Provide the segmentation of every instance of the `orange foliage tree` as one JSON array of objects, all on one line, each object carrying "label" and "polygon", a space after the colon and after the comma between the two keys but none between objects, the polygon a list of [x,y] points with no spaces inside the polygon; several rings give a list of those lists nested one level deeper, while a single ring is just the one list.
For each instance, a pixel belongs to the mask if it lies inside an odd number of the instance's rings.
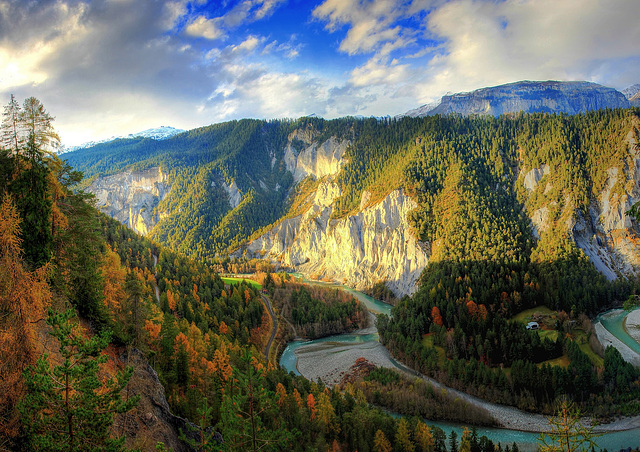
[{"label": "orange foliage tree", "polygon": [[0,438],[12,437],[17,434],[19,425],[16,405],[24,392],[23,370],[35,362],[36,352],[36,328],[38,323],[44,316],[44,311],[51,301],[51,294],[47,279],[48,266],[46,265],[32,272],[28,271],[22,259],[21,241],[19,237],[20,221],[18,212],[10,198],[5,194],[0,205],[0,314],[0,378]]},{"label": "orange foliage tree", "polygon": [[443,322],[439,308],[435,305],[432,309],[432,314],[431,312],[433,323],[434,323],[442,327],[443,323]]}]

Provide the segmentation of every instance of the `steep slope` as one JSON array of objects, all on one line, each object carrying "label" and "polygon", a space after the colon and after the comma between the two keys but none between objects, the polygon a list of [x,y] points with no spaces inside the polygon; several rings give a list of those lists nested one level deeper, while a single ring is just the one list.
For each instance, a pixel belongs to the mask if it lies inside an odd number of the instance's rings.
[{"label": "steep slope", "polygon": [[[415,282],[428,263],[469,255],[484,259],[508,253],[543,260],[555,255],[546,237],[564,237],[584,250],[598,269],[611,279],[621,275],[632,276],[638,272],[637,228],[624,213],[638,198],[637,177],[637,117],[632,111],[618,110],[567,116],[532,115],[509,118],[434,117],[393,119],[345,119],[330,121],[307,117],[295,122],[239,121],[192,131],[159,143],[122,141],[108,149],[97,147],[74,156],[95,177],[89,190],[97,194],[105,211],[161,242],[193,256],[207,257],[231,252],[238,257],[262,257],[313,276],[345,283],[362,288],[384,280],[398,295],[415,292]],[[492,249],[486,240],[493,235],[510,244]],[[96,174],[108,167],[118,174]],[[519,224],[521,211],[527,224]],[[154,174],[148,181],[141,174]]]},{"label": "steep slope", "polygon": [[[367,288],[377,281],[385,281],[388,287],[397,294],[411,294],[417,289],[416,284],[423,269],[428,264],[429,247],[415,239],[407,219],[408,213],[416,207],[416,203],[405,195],[401,189],[396,189],[380,202],[342,219],[332,219],[333,201],[340,195],[340,188],[332,181],[323,181],[314,195],[312,207],[304,214],[283,221],[268,232],[250,243],[245,250],[250,256],[267,257],[315,278],[337,281],[359,289]],[[371,193],[364,191],[362,197],[364,206]]]},{"label": "steep slope", "polygon": [[438,105],[433,108],[420,107],[407,113],[408,116],[418,116],[455,113],[467,116],[476,114],[498,116],[503,114],[520,112],[531,113],[538,112],[576,114],[588,111],[609,108],[629,108],[629,102],[623,94],[611,88],[589,82],[531,81],[523,81],[481,89],[470,92],[444,95]]},{"label": "steep slope", "polygon": [[170,190],[171,186],[167,182],[167,175],[158,167],[154,167],[141,171],[134,171],[130,170],[113,175],[95,179],[86,190],[96,195],[97,205],[101,210],[142,235],[148,235],[158,221],[159,216],[155,209]]}]

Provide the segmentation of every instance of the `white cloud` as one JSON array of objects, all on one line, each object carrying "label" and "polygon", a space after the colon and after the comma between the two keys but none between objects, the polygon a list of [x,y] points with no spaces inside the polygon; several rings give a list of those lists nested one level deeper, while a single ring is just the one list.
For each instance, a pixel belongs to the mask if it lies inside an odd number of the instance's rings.
[{"label": "white cloud", "polygon": [[257,2],[258,8],[254,16],[256,20],[260,20],[269,16],[273,14],[277,7],[286,2],[288,0],[265,0],[262,2]]},{"label": "white cloud", "polygon": [[233,52],[245,52],[249,53],[256,49],[256,48],[264,39],[259,38],[255,36],[250,36],[238,45],[233,47]]},{"label": "white cloud", "polygon": [[397,87],[406,81],[409,75],[410,69],[408,65],[404,64],[398,64],[398,61],[387,62],[374,57],[369,60],[365,65],[355,68],[351,73],[350,82],[353,86],[358,87],[377,85],[384,85]]},{"label": "white cloud", "polygon": [[[32,86],[45,82],[51,75],[44,65],[45,61],[64,47],[85,37],[87,32],[86,28],[79,22],[86,10],[86,5],[80,3],[74,8],[62,3],[56,3],[48,11],[40,11],[41,17],[36,17],[36,21],[43,20],[51,21],[51,28],[40,34],[33,32],[26,36],[22,34],[16,36],[9,34],[0,37],[0,92],[19,86]],[[6,24],[8,28],[11,17],[16,14],[8,3],[2,3],[0,7],[2,18],[1,26]],[[25,17],[21,17],[14,26],[21,27]]]},{"label": "white cloud", "polygon": [[[592,80],[607,84],[610,80],[598,77],[603,65],[635,57],[635,68],[640,70],[640,50],[637,45],[640,40],[640,3],[634,0],[619,1],[613,6],[611,2],[599,0],[575,0],[560,2],[553,0],[509,0],[502,2],[477,2],[469,0],[449,2],[428,15],[429,31],[446,40],[445,51],[441,57],[432,61],[428,68],[432,78],[424,82],[423,91],[433,93],[435,85],[442,90],[464,90],[524,79],[579,79]],[[617,72],[640,73],[620,66]]]},{"label": "white cloud", "polygon": [[340,50],[349,54],[365,53],[377,50],[382,43],[394,42],[404,39],[403,34],[413,34],[413,31],[394,24],[398,19],[404,17],[407,12],[407,3],[390,0],[326,0],[313,10],[313,16],[320,20],[325,20],[327,30],[334,31],[344,25],[349,27],[346,37],[340,44]]},{"label": "white cloud", "polygon": [[220,19],[208,19],[203,16],[198,16],[187,26],[185,30],[188,35],[195,37],[200,37],[211,40],[218,39],[224,35],[223,31],[219,28]]}]

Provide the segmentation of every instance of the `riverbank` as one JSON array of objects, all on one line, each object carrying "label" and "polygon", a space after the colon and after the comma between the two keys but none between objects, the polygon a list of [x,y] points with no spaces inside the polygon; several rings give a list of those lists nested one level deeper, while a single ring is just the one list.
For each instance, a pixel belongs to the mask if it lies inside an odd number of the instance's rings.
[{"label": "riverbank", "polygon": [[[594,324],[597,338],[605,349],[609,346],[612,346],[619,351],[624,360],[636,366],[640,366],[640,354],[632,349],[604,326],[601,320]],[[635,322],[640,314],[640,310],[632,311],[632,322]],[[623,310],[615,310],[610,313],[617,316],[621,314]],[[625,320],[622,324],[624,330],[629,330],[625,325]],[[628,320],[631,315],[626,317],[628,322]],[[630,328],[636,330],[638,328]]]},{"label": "riverbank", "polygon": [[[429,382],[438,390],[443,390],[472,405],[486,410],[495,420],[499,427],[514,431],[529,432],[529,434],[544,433],[549,431],[549,420],[547,416],[522,411],[514,407],[491,403],[457,390],[450,388],[399,363],[392,358],[388,350],[378,342],[376,327],[365,329],[347,335],[342,335],[297,346],[291,355],[289,370],[294,370],[312,381],[322,380],[328,387],[338,384],[358,358],[362,357],[376,366],[399,369],[410,375],[419,377]],[[599,433],[623,432],[640,428],[640,416],[619,419],[610,423],[597,426],[594,430]],[[598,337],[607,340],[620,342],[620,349],[624,345],[601,325],[596,323]],[[640,325],[640,310],[638,310],[629,325],[636,325],[635,318]],[[585,418],[582,423],[589,423],[591,419]],[[628,357],[636,353],[629,349]],[[640,334],[640,328],[632,328]],[[640,354],[638,360],[640,366]]]},{"label": "riverbank", "polygon": [[628,334],[637,342],[640,343],[640,309],[637,309],[630,312],[627,316],[623,325]]}]

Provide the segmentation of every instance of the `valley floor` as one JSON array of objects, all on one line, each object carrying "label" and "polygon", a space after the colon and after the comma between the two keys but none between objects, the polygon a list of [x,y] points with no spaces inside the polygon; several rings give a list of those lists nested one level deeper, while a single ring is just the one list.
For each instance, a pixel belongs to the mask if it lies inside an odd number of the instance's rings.
[{"label": "valley floor", "polygon": [[[491,403],[457,390],[448,387],[424,375],[418,373],[394,361],[387,349],[378,342],[372,341],[358,343],[329,342],[315,343],[299,347],[295,352],[297,359],[297,368],[300,373],[311,381],[315,381],[319,378],[326,384],[331,386],[339,383],[344,375],[350,370],[356,359],[361,357],[378,366],[390,368],[398,368],[411,375],[417,376],[429,382],[439,390],[443,389],[468,403],[486,410],[496,421],[498,425],[506,429],[530,432],[544,432],[549,430],[548,418],[544,415],[529,413],[513,407]],[[609,424],[600,425],[595,429],[599,432],[608,432],[621,431],[640,428],[640,416],[622,418]],[[367,334],[374,333],[375,329],[358,330],[355,334]],[[638,317],[640,320],[640,310],[637,310]]]}]

